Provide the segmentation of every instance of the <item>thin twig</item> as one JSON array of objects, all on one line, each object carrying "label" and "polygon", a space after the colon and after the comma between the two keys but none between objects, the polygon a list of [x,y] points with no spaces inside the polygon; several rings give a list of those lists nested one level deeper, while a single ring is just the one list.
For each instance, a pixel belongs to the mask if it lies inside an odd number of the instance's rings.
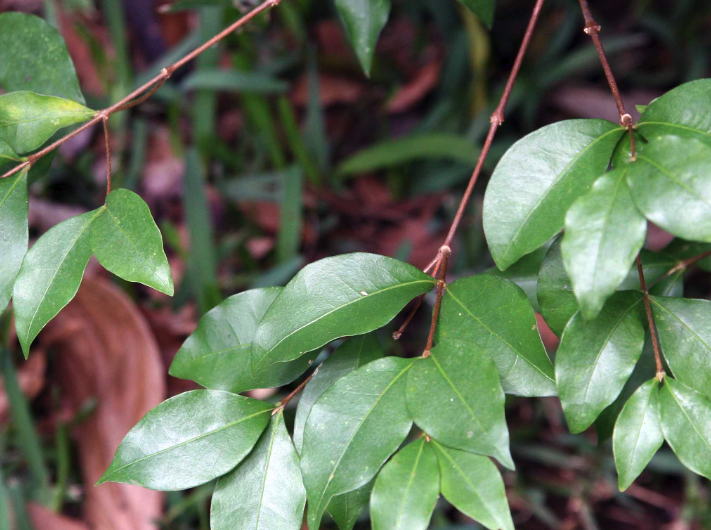
[{"label": "thin twig", "polygon": [[654,320],[649,299],[649,290],[646,284],[642,263],[639,253],[636,259],[640,284],[642,290],[647,319],[651,335],[656,365],[656,376],[661,383],[665,375],[665,371],[662,364],[659,344]]},{"label": "thin twig", "polygon": [[302,383],[298,385],[296,389],[279,402],[277,407],[272,411],[272,416],[276,414],[280,411],[284,409],[289,402],[301,391],[302,391],[307,384],[311,379],[314,376],[318,373],[319,368],[316,368],[313,373],[308,376]]},{"label": "thin twig", "polygon": [[474,188],[490,149],[498,127],[504,122],[504,112],[523,61],[527,49],[540,14],[544,0],[537,0],[523,39],[502,96],[497,107],[491,117],[491,125],[485,142],[470,180],[443,245],[450,247],[463,217],[464,213],[471,198]]},{"label": "thin twig", "polygon": [[430,353],[433,344],[435,331],[437,325],[442,302],[443,293],[446,285],[446,276],[449,258],[451,254],[451,248],[445,245],[440,248],[440,253],[441,258],[439,265],[439,276],[437,286],[437,295],[435,305],[433,311],[431,325],[425,349],[423,353],[423,357],[428,357]]},{"label": "thin twig", "polygon": [[[236,30],[250,21],[261,13],[278,5],[282,0],[267,0],[243,16],[221,32],[170,66],[163,68],[160,73],[116,103],[96,113],[93,118],[76,129],[38,152],[28,156],[28,160],[16,166],[4,174],[0,178],[6,178],[31,165],[39,159],[90,127],[102,121],[113,113],[124,110],[142,102],[155,93],[165,81],[171,76],[173,72],[231,34]],[[148,96],[143,96],[148,90]]]},{"label": "thin twig", "polygon": [[686,269],[700,261],[710,256],[711,256],[711,250],[710,250],[699,255],[681,261],[662,276],[653,282],[649,287],[652,288],[661,281],[678,272]]},{"label": "thin twig", "polygon": [[105,144],[107,163],[107,175],[106,194],[107,198],[111,192],[112,188],[112,176],[111,159],[110,136],[108,124],[108,116],[104,116],[103,121],[103,127],[105,140]]},{"label": "thin twig", "polygon": [[634,135],[634,128],[631,117],[627,112],[621,97],[617,83],[610,66],[601,41],[599,35],[601,27],[594,19],[589,8],[588,0],[579,0],[585,23],[584,32],[591,37],[595,47],[609,85],[619,112],[620,122],[628,130],[631,144],[631,159],[633,162],[636,158],[636,149]]},{"label": "thin twig", "polygon": [[[398,330],[392,334],[394,340],[399,340],[419,309],[426,295],[426,293],[417,297],[415,304],[408,315],[405,321]],[[440,251],[437,256],[430,266],[423,270],[426,274],[434,265],[434,270],[432,274],[433,277],[437,277],[438,271],[442,263],[442,256]]]}]

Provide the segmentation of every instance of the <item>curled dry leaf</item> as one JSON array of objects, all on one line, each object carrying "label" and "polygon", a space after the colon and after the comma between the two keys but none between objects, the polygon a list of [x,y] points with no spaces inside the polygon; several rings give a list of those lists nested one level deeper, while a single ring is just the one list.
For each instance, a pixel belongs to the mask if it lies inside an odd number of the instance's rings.
[{"label": "curled dry leaf", "polygon": [[158,345],[145,319],[134,304],[123,292],[106,281],[86,278],[75,299],[48,325],[43,344],[55,350],[58,375],[63,395],[77,411],[89,398],[95,398],[98,404],[94,414],[74,430],[86,490],[85,519],[93,530],[157,530],[153,522],[161,515],[163,494],[123,484],[107,484],[97,488],[92,487],[110,464],[117,447],[127,432],[146,412],[160,403],[166,395],[163,365]]},{"label": "curled dry leaf", "polygon": [[[44,351],[37,350],[34,351],[28,361],[18,366],[17,372],[18,383],[23,394],[30,400],[37,396],[43,388],[45,383],[46,356]],[[0,379],[0,426],[8,419],[9,411],[9,401],[4,386],[4,382]]]},{"label": "curled dry leaf", "polygon": [[404,112],[410,109],[424,98],[435,88],[439,81],[441,69],[441,63],[437,58],[424,66],[413,79],[401,88],[389,101],[387,105],[388,111],[394,114]]},{"label": "curled dry leaf", "polygon": [[[365,89],[363,84],[346,77],[321,74],[319,77],[319,90],[321,102],[324,108],[340,104],[352,104],[360,100],[364,93]],[[294,104],[300,107],[305,106],[309,99],[309,95],[308,76],[304,75],[297,82],[291,96]]]}]

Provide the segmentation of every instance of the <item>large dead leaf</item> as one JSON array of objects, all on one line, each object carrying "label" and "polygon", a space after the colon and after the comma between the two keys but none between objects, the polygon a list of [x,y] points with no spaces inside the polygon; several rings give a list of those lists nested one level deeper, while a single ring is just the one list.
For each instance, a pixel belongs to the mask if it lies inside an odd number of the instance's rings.
[{"label": "large dead leaf", "polygon": [[79,451],[79,457],[86,489],[85,520],[93,530],[157,530],[153,523],[161,514],[163,497],[161,493],[123,484],[107,484],[97,488],[93,485],[109,465],[120,442],[133,425],[149,410],[161,402],[166,394],[165,375],[157,343],[145,319],[131,300],[121,291],[106,281],[87,278],[75,298],[48,327],[42,341],[57,353],[56,364],[63,395],[77,411],[89,398],[96,398],[98,405],[94,414],[73,432]]}]

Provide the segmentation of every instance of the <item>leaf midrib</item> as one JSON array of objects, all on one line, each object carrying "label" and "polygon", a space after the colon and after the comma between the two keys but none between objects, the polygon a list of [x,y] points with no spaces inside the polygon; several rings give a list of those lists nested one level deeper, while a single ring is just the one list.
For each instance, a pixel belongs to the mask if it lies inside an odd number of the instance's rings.
[{"label": "leaf midrib", "polygon": [[323,489],[322,494],[317,506],[317,511],[321,511],[321,507],[327,490],[330,485],[341,462],[360,429],[364,423],[381,400],[400,377],[408,371],[415,364],[411,362],[403,369],[393,379],[380,394],[373,404],[368,410],[364,416],[359,422],[345,446],[343,451],[337,461]]},{"label": "leaf midrib", "polygon": [[657,163],[653,160],[643,155],[639,154],[637,158],[644,161],[655,168],[664,175],[666,176],[680,187],[684,189],[691,195],[701,202],[702,202],[711,207],[711,204],[695,190],[682,180],[674,175],[666,168]]},{"label": "leaf midrib", "polygon": [[404,495],[402,497],[402,502],[395,521],[395,530],[399,528],[399,524],[402,517],[404,513],[405,507],[407,503],[407,499],[413,482],[416,475],[420,460],[425,446],[425,442],[421,442],[416,458],[407,483]]},{"label": "leaf midrib", "polygon": [[126,464],[112,471],[102,483],[107,481],[110,477],[115,475],[127,468],[135,465],[139,463],[188,444],[195,442],[206,437],[214,435],[224,430],[235,426],[245,421],[266,413],[271,413],[272,408],[268,408],[235,421],[224,425],[214,430],[201,434],[196,437],[186,440],[160,450],[154,453],[149,454]]},{"label": "leaf midrib", "polygon": [[521,358],[546,378],[555,384],[555,379],[546,374],[543,370],[531,361],[521,354],[509,343],[496,333],[490,328],[468,309],[468,307],[451,292],[453,291],[449,288],[445,290],[445,295],[449,294],[468,314],[487,330],[490,334],[494,336],[511,349],[518,358]]},{"label": "leaf midrib", "polygon": [[527,213],[510,238],[509,242],[504,251],[502,256],[507,256],[513,244],[517,243],[517,239],[523,228],[527,225],[528,221],[540,204],[546,199],[553,189],[568,172],[573,165],[588,151],[601,140],[611,134],[616,133],[618,134],[625,129],[616,127],[596,138],[587,145],[563,168],[559,174],[551,183],[532,206]]},{"label": "leaf midrib", "polygon": [[634,127],[638,130],[642,127],[646,125],[668,126],[690,131],[703,135],[707,136],[711,136],[711,133],[706,131],[685,125],[671,122],[649,121],[640,122]]},{"label": "leaf midrib", "polygon": [[75,112],[39,116],[39,117],[25,119],[12,122],[0,122],[0,127],[6,127],[15,125],[19,125],[41,121],[47,121],[60,118],[69,117],[76,117],[83,116],[89,117],[94,115],[96,113],[93,111],[79,111]]},{"label": "leaf midrib", "polygon": [[262,364],[263,360],[283,342],[295,334],[336,312],[355,303],[368,299],[388,291],[402,287],[407,287],[422,283],[430,283],[433,287],[435,283],[434,278],[430,280],[417,280],[405,283],[401,283],[387,287],[383,289],[370,293],[366,296],[362,296],[354,299],[340,306],[336,307],[303,325],[286,335],[273,346],[269,349],[264,351],[264,353],[256,364],[257,369]]}]

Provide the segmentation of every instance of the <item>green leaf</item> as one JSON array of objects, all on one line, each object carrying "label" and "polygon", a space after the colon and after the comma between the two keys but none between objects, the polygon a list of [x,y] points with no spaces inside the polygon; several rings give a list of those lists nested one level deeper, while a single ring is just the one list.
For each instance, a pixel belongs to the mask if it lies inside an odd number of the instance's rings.
[{"label": "green leaf", "polygon": [[235,468],[250,452],[269,422],[272,405],[253,399],[221,391],[207,390],[196,390],[181,394],[165,401],[150,411],[133,427],[122,441],[110,466],[97,483],[118,482],[133,484],[160,491],[175,491],[195,487],[221,476]]},{"label": "green leaf", "polygon": [[52,318],[73,299],[81,283],[84,271],[91,256],[91,250],[89,242],[89,228],[99,213],[98,209],[70,219],[58,224],[42,235],[26,255],[13,286],[13,302],[17,334],[25,356],[29,355],[30,345],[37,335]]},{"label": "green leaf", "polygon": [[305,267],[291,280],[266,313],[255,334],[252,351],[254,370],[261,371],[275,363],[293,360],[308,352],[316,349],[337,338],[367,333],[385,325],[413,298],[430,290],[435,284],[434,279],[412,266],[391,258],[365,253],[354,253],[323,259]]},{"label": "green leaf", "polygon": [[613,295],[597,318],[588,322],[578,312],[566,327],[556,356],[556,377],[560,399],[571,432],[578,433],[588,428],[603,410],[616,399],[632,372],[642,352],[645,334],[638,307],[642,299],[641,293],[626,291]]},{"label": "green leaf", "polygon": [[0,167],[7,163],[12,162],[21,162],[21,157],[15,153],[13,149],[4,141],[0,140]]},{"label": "green leaf", "polygon": [[285,93],[289,88],[289,83],[261,71],[247,72],[232,70],[211,70],[201,69],[190,74],[181,84],[182,90],[214,90],[266,94]]},{"label": "green leaf", "polygon": [[[562,234],[553,243],[540,270],[537,291],[541,312],[546,322],[554,333],[560,337],[566,325],[579,308],[577,301],[571,287],[572,283],[565,270],[561,250]],[[673,267],[678,264],[679,260],[666,252],[656,253],[642,249],[640,253],[647,282],[651,286]],[[679,278],[670,277],[649,288],[652,294],[680,296],[683,292],[683,285],[680,285]],[[618,286],[618,290],[640,290],[638,273],[636,265],[631,268],[623,282]]]},{"label": "green leaf", "polygon": [[195,331],[185,342],[177,353],[168,371],[172,376],[191,380],[208,389],[223,390],[237,393],[258,388],[273,388],[288,384],[305,372],[318,354],[318,351],[292,362],[276,364],[270,370],[253,375],[251,359],[251,344],[254,333],[261,319],[277,295],[283,290],[280,286],[246,291],[230,297],[202,317]]},{"label": "green leaf", "polygon": [[340,530],[353,530],[354,527],[362,511],[368,506],[372,489],[374,484],[374,480],[357,489],[347,493],[333,497],[328,506],[327,510],[337,524]]},{"label": "green leaf", "polygon": [[361,173],[377,171],[390,167],[425,159],[445,159],[474,166],[480,150],[467,139],[456,135],[437,133],[439,134],[420,134],[398,139],[384,141],[360,151],[341,163],[336,170],[337,175],[343,177]]},{"label": "green leaf", "polygon": [[659,392],[659,408],[663,433],[665,439],[679,459],[687,468],[707,478],[711,478],[711,399],[673,379],[666,377]]},{"label": "green leaf", "polygon": [[504,271],[500,271],[496,266],[486,270],[482,273],[506,279],[513,282],[521,288],[526,294],[535,312],[540,312],[540,308],[537,297],[537,288],[538,278],[541,266],[551,245],[544,245],[544,246],[525,256]]},{"label": "green leaf", "polygon": [[413,420],[424,432],[448,446],[467,451],[495,457],[505,466],[511,469],[515,467],[509,451],[509,436],[504,411],[505,398],[494,363],[485,352],[469,344],[450,340],[441,342],[432,350],[429,357],[416,360],[408,376],[407,385],[407,407]]},{"label": "green leaf", "polygon": [[441,490],[443,495],[456,509],[475,520],[490,530],[514,530],[513,524],[502,478],[497,468],[489,458],[450,448],[433,441],[439,462],[441,477]]},{"label": "green leaf", "polygon": [[95,111],[73,101],[53,96],[42,95],[28,91],[17,91],[0,96],[0,139],[6,143],[17,153],[25,153],[35,150],[43,144],[59,129],[74,124],[86,121],[95,115]]},{"label": "green leaf", "polygon": [[604,120],[567,120],[544,127],[516,142],[501,159],[494,172],[486,191],[483,213],[483,225],[491,253],[499,269],[505,270],[523,256],[537,249],[563,228],[565,213],[573,202],[588,191],[594,180],[606,170],[615,146],[626,130],[615,124]]},{"label": "green leaf", "polygon": [[[711,250],[711,244],[707,243],[702,243],[684,240],[685,239],[676,238],[670,242],[661,252],[671,255],[678,259],[679,261],[695,257]],[[695,263],[696,266],[707,272],[711,272],[711,256]]]},{"label": "green leaf", "polygon": [[294,444],[300,454],[302,450],[304,429],[309,415],[313,406],[322,394],[339,379],[356,369],[372,361],[383,357],[384,352],[375,333],[370,333],[348,339],[332,353],[330,357],[319,366],[316,372],[302,392],[299,402],[294,423]]},{"label": "green leaf", "polygon": [[711,146],[711,116],[707,111],[711,104],[711,79],[701,79],[683,84],[656,99],[646,107],[636,127],[639,132],[648,139],[661,135],[671,134],[688,138],[696,138]]},{"label": "green leaf", "polygon": [[629,164],[628,177],[629,186],[636,205],[648,219],[667,231],[685,239],[711,242],[711,146],[695,139],[667,136],[657,138],[640,148],[636,161]]},{"label": "green leaf", "polygon": [[572,289],[572,285],[564,266],[561,249],[563,235],[561,234],[554,241],[548,251],[540,269],[537,286],[537,296],[542,315],[546,323],[559,338],[568,322],[578,310],[578,304]]},{"label": "green leaf", "polygon": [[460,2],[481,19],[488,28],[492,27],[494,19],[495,4],[495,0],[460,0]]},{"label": "green leaf", "polygon": [[572,286],[584,318],[590,320],[598,315],[604,304],[626,277],[645,240],[647,221],[636,208],[627,186],[626,177],[627,165],[609,173],[596,180],[591,191],[577,200],[571,207],[566,215],[565,230],[561,250],[566,270],[572,281]]},{"label": "green leaf", "polygon": [[172,296],[174,291],[171,271],[164,251],[161,233],[154,221],[148,206],[137,194],[125,189],[119,189],[111,193],[107,198],[105,206],[99,209],[100,213],[91,229],[91,247],[97,259],[106,269],[127,281],[142,283],[168,295]]},{"label": "green leaf", "polygon": [[547,355],[538,332],[535,315],[524,292],[512,282],[489,275],[480,275],[454,281],[447,286],[443,299],[438,327],[438,343],[461,340],[472,344],[471,348],[484,353],[495,362],[504,392],[525,396],[552,396],[557,394],[553,365]]},{"label": "green leaf", "polygon": [[650,300],[662,350],[669,367],[677,380],[687,386],[706,395],[711,395],[711,301],[682,298],[651,297]]},{"label": "green leaf", "polygon": [[613,436],[613,448],[616,467],[618,471],[619,487],[621,491],[626,490],[645,468],[659,448],[663,445],[664,438],[661,428],[658,407],[658,400],[659,382],[656,378],[641,385],[627,402],[621,412],[616,423]]},{"label": "green leaf", "polygon": [[652,344],[649,335],[647,337],[642,353],[631,375],[625,384],[619,395],[612,404],[607,407],[599,416],[595,422],[595,428],[599,446],[612,437],[615,425],[618,417],[625,404],[638,388],[647,381],[655,377],[656,373],[656,369]]},{"label": "green leaf", "polygon": [[431,443],[427,443],[424,436],[399,451],[391,461],[386,464],[377,477],[372,493],[370,511],[373,530],[427,530],[440,493],[440,476],[437,457]]},{"label": "green leaf", "polygon": [[269,425],[250,454],[232,471],[218,480],[212,500],[210,520],[211,530],[300,530],[302,524],[306,495],[301,476],[298,456],[284,424],[283,412],[272,417]]},{"label": "green leaf", "polygon": [[412,424],[405,401],[406,374],[413,364],[412,360],[393,357],[388,357],[367,364],[340,379],[321,396],[311,410],[305,427],[301,466],[308,499],[308,528],[318,528],[324,511],[333,496],[352,491],[366,484],[375,476],[382,465],[404,440],[409,432]]},{"label": "green leaf", "polygon": [[2,264],[0,268],[0,314],[6,308],[11,296],[14,283],[27,250],[29,237],[28,218],[27,168],[19,173],[7,178],[0,179],[0,256],[2,256]]},{"label": "green leaf", "polygon": [[59,32],[44,20],[36,16],[17,12],[8,12],[0,15],[0,47],[3,51],[4,60],[0,64],[0,86],[6,91],[30,90],[38,93],[60,97],[84,104],[84,98],[81,92],[75,69],[63,38]]},{"label": "green leaf", "polygon": [[391,0],[335,0],[335,4],[343,21],[348,36],[365,73],[369,75],[379,35],[387,22],[391,7]]}]

